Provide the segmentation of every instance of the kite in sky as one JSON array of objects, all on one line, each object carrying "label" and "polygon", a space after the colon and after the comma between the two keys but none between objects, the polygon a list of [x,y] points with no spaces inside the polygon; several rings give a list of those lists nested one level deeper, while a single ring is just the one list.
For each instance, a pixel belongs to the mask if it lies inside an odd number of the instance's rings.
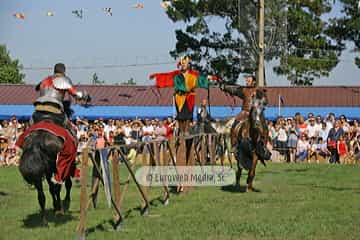
[{"label": "kite in sky", "polygon": [[75,15],[73,16],[75,16],[82,19],[83,17],[83,10],[81,9],[79,10],[75,10],[71,12]]},{"label": "kite in sky", "polygon": [[162,1],[161,3],[160,1],[160,5],[163,9],[167,10],[171,5],[171,1]]},{"label": "kite in sky", "polygon": [[144,5],[142,4],[136,4],[132,6],[132,8],[141,9],[145,8],[144,7]]},{"label": "kite in sky", "polygon": [[15,18],[24,20],[26,17],[26,15],[22,13],[16,13],[12,15],[15,17]]},{"label": "kite in sky", "polygon": [[54,16],[54,12],[50,11],[49,11],[45,14],[50,17],[50,16]]},{"label": "kite in sky", "polygon": [[102,11],[103,9],[104,13],[108,15],[108,16],[112,16],[112,8],[103,8]]}]

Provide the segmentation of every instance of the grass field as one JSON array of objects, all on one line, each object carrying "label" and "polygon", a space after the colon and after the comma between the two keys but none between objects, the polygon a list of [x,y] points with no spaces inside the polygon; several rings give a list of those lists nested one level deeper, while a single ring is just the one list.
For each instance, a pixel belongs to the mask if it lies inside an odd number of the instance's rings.
[{"label": "grass field", "polygon": [[[163,206],[160,201],[153,200],[149,217],[142,217],[139,212],[140,196],[132,184],[125,199],[122,211],[126,217],[123,230],[119,233],[112,230],[111,222],[113,213],[107,208],[102,188],[97,210],[88,210],[88,239],[235,239],[342,239],[360,239],[360,165],[355,166],[292,164],[270,164],[266,167],[259,166],[255,182],[255,186],[260,192],[246,193],[231,186],[223,187],[197,187],[185,195],[172,195],[169,206]],[[63,217],[55,218],[50,208],[52,204],[50,196],[47,191],[47,215],[49,222],[49,228],[40,226],[39,208],[35,191],[25,184],[16,167],[0,168],[0,239],[37,239],[76,239],[76,228],[79,216],[79,186],[74,183],[70,212]],[[161,195],[161,189],[154,187],[151,191],[151,198],[155,199]],[[122,179],[126,179],[127,175],[122,168],[121,175]],[[244,176],[241,183],[245,183]]]}]

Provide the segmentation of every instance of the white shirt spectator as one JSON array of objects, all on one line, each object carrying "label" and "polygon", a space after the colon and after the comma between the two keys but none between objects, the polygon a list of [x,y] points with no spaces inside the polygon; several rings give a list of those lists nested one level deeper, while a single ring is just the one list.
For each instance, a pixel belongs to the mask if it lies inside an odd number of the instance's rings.
[{"label": "white shirt spectator", "polygon": [[308,150],[309,146],[309,145],[308,141],[301,139],[298,141],[298,145],[297,149],[298,153],[301,153],[307,150]]},{"label": "white shirt spectator", "polygon": [[108,140],[109,137],[109,133],[112,131],[115,132],[116,128],[116,126],[112,124],[109,124],[105,125],[104,130],[105,136]]},{"label": "white shirt spectator", "polygon": [[288,137],[287,136],[286,129],[282,128],[280,128],[278,132],[278,138],[277,136],[278,141],[285,142],[286,142]]},{"label": "white shirt spectator", "polygon": [[309,124],[308,126],[307,124],[307,130],[308,136],[309,138],[313,137],[317,135],[317,127],[314,125]]}]

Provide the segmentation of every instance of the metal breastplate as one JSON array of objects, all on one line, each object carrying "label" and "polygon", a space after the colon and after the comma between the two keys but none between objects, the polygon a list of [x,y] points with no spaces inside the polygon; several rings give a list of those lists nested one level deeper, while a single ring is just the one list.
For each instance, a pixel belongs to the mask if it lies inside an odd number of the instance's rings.
[{"label": "metal breastplate", "polygon": [[60,106],[61,109],[63,109],[63,105],[62,103],[64,99],[64,95],[65,95],[64,91],[55,89],[56,88],[50,87],[46,87],[48,88],[40,89],[40,96],[36,101],[36,102],[41,103],[49,102],[54,103]]}]

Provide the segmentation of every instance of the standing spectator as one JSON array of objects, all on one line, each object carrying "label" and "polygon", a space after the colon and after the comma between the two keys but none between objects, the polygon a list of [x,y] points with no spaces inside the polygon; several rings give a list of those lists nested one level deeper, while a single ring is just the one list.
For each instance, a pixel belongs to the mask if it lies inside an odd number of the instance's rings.
[{"label": "standing spectator", "polygon": [[348,152],[348,150],[344,137],[344,135],[341,135],[339,138],[338,142],[337,140],[337,152],[339,156],[339,162],[342,164],[344,164],[344,161],[346,156]]},{"label": "standing spectator", "polygon": [[323,121],[321,124],[321,129],[319,131],[319,138],[322,138],[323,141],[327,139],[328,138],[328,134],[330,129],[328,129],[327,124],[327,123]]},{"label": "standing spectator", "polygon": [[278,133],[277,142],[277,146],[281,155],[285,156],[285,160],[287,157],[287,141],[288,139],[286,130],[285,126],[285,122],[284,124],[283,122],[279,129]]},{"label": "standing spectator", "polygon": [[108,139],[111,131],[114,133],[116,129],[116,127],[113,119],[109,119],[107,125],[106,123],[104,130],[106,139],[107,137]]},{"label": "standing spectator", "polygon": [[142,131],[143,135],[142,140],[144,142],[148,142],[152,140],[152,136],[154,132],[154,128],[151,124],[151,121],[149,119],[145,119],[145,126],[142,127]]},{"label": "standing spectator", "polygon": [[131,141],[132,143],[136,143],[140,141],[141,141],[142,135],[142,134],[141,128],[143,127],[143,123],[139,120],[136,120],[131,123],[131,127],[132,129],[130,134],[131,136]]},{"label": "standing spectator", "polygon": [[295,120],[293,120],[292,119],[291,124],[288,130],[288,139],[287,146],[289,150],[289,162],[295,162],[295,158],[297,145],[299,133],[296,127]]},{"label": "standing spectator", "polygon": [[328,118],[327,116],[326,123],[329,131],[331,131],[329,130],[335,126],[335,114],[333,113],[329,113]]},{"label": "standing spectator", "polygon": [[130,121],[126,121],[123,126],[122,129],[123,127],[123,132],[125,137],[124,138],[127,145],[129,145],[130,144],[132,139],[131,136],[132,126],[131,128],[131,123]]},{"label": "standing spectator", "polygon": [[327,145],[330,152],[331,152],[330,163],[339,163],[339,156],[337,146],[337,142],[340,138],[340,137],[344,135],[344,131],[342,128],[340,120],[336,120],[334,126],[329,132],[327,140]]},{"label": "standing spectator", "polygon": [[318,136],[317,128],[315,124],[315,120],[312,116],[312,118],[308,119],[308,124],[306,130],[307,128],[307,134],[309,138],[316,137]]},{"label": "standing spectator", "polygon": [[359,123],[357,119],[356,118],[353,122],[353,132],[355,133],[355,137],[359,136],[360,134],[360,128]]},{"label": "standing spectator", "polygon": [[173,134],[176,122],[171,119],[173,118],[169,117],[166,120],[165,124],[166,132],[166,138],[169,139],[173,136]]},{"label": "standing spectator", "polygon": [[305,134],[307,134],[307,125],[305,121],[304,122],[304,117],[300,115],[298,119],[298,123],[297,127],[299,131],[299,133],[300,135]]},{"label": "standing spectator", "polygon": [[163,120],[159,120],[158,123],[158,124],[155,128],[154,132],[155,138],[155,140],[160,141],[162,141],[166,139],[166,126],[165,128]]},{"label": "standing spectator", "polygon": [[277,132],[274,126],[274,123],[272,121],[268,121],[269,136],[271,140],[271,144],[273,147],[276,146]]},{"label": "standing spectator", "polygon": [[347,120],[345,115],[341,115],[340,117],[340,121],[343,129],[345,133],[348,133],[350,130],[350,125]]}]

